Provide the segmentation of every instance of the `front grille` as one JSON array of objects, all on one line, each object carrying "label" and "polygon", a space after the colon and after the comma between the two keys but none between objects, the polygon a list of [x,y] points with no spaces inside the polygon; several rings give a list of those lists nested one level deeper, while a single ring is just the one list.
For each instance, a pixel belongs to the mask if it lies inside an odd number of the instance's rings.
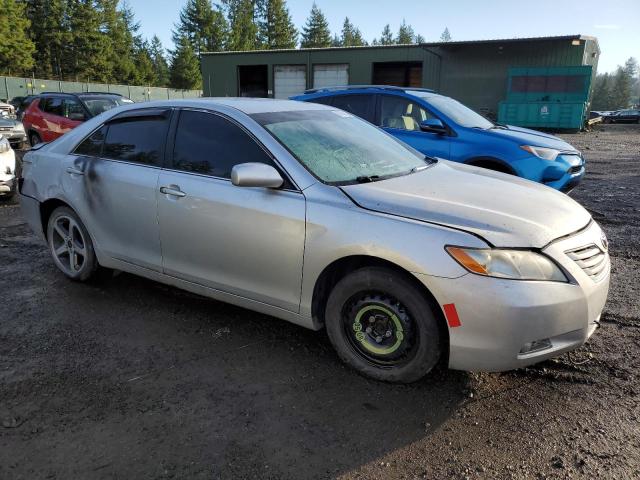
[{"label": "front grille", "polygon": [[586,246],[566,252],[567,255],[589,276],[596,281],[602,278],[605,272],[608,262],[608,254],[595,244],[591,244]]},{"label": "front grille", "polygon": [[574,166],[569,169],[569,174],[573,174],[577,173],[581,171],[582,167],[581,165],[577,165],[579,166]]}]

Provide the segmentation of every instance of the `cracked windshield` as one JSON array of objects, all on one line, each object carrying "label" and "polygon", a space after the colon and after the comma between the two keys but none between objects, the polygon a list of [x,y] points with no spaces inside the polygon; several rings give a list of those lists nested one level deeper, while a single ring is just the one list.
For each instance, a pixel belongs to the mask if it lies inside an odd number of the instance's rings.
[{"label": "cracked windshield", "polygon": [[363,120],[341,111],[308,111],[278,112],[252,115],[260,123],[318,178],[326,183],[343,184],[373,181],[411,173],[427,165],[424,156],[404,145]]}]

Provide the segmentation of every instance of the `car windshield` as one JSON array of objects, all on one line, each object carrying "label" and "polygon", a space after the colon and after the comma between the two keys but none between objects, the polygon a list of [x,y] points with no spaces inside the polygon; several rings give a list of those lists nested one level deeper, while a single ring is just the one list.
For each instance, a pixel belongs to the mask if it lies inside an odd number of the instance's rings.
[{"label": "car windshield", "polygon": [[96,116],[106,111],[119,106],[131,103],[133,103],[130,99],[123,97],[112,95],[97,95],[95,96],[83,96],[82,101],[90,112],[92,116]]},{"label": "car windshield", "polygon": [[495,124],[488,120],[484,117],[457,101],[449,97],[430,94],[424,94],[421,92],[412,92],[410,94],[424,98],[432,105],[441,112],[461,126],[471,128],[489,129],[495,127]]},{"label": "car windshield", "polygon": [[336,185],[374,181],[406,174],[422,169],[429,164],[423,155],[398,141],[374,126],[346,112],[335,110],[305,110],[252,114],[253,118],[264,127],[282,144],[310,171],[323,182]]}]

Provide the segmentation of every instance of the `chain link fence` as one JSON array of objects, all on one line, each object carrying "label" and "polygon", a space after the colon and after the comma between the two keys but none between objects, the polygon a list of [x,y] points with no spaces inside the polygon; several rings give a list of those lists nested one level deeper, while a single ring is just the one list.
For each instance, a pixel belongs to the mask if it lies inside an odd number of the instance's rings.
[{"label": "chain link fence", "polygon": [[124,85],[51,80],[32,78],[0,76],[0,100],[9,100],[18,96],[24,96],[41,93],[46,91],[53,92],[77,93],[84,92],[107,92],[120,94],[136,102],[142,102],[146,101],[202,97],[202,90],[182,90],[159,87]]}]

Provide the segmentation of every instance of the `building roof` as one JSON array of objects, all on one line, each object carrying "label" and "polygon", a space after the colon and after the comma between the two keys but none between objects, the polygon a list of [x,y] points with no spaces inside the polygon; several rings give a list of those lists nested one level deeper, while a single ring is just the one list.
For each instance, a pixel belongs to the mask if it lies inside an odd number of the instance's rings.
[{"label": "building roof", "polygon": [[529,42],[548,41],[571,40],[589,40],[597,42],[597,37],[575,34],[573,35],[553,36],[531,37],[512,38],[490,39],[471,40],[440,42],[428,42],[417,44],[376,45],[340,47],[307,48],[281,49],[273,49],[241,51],[205,52],[201,52],[201,55],[255,54],[265,54],[283,52],[318,51],[375,49],[388,49],[414,47],[441,47],[465,45],[475,45],[497,43],[508,43]]}]

